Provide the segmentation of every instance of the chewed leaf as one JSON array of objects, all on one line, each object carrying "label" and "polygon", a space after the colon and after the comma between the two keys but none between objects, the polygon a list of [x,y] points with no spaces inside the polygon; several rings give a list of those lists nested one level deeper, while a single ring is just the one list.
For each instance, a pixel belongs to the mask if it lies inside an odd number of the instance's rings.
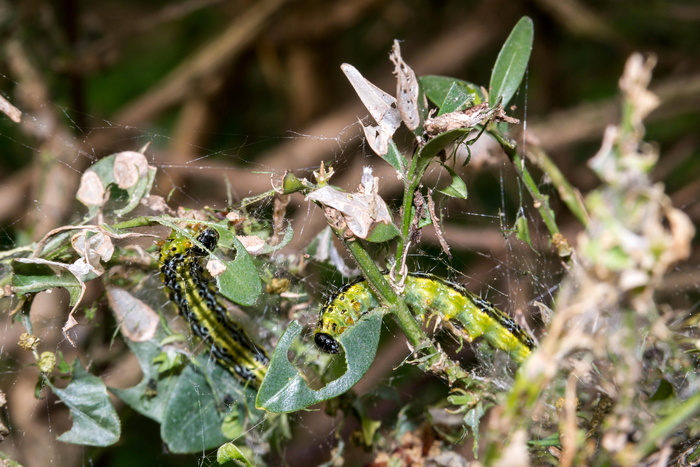
[{"label": "chewed leaf", "polygon": [[426,132],[431,135],[435,135],[453,130],[462,129],[469,130],[486,121],[495,113],[495,109],[490,109],[486,103],[483,103],[469,108],[462,111],[455,111],[443,114],[426,120],[425,125]]},{"label": "chewed leaf", "polygon": [[86,290],[86,286],[68,264],[36,258],[17,258],[12,261],[13,274],[12,279],[12,292],[20,295],[45,291],[58,287],[64,287],[70,294],[70,303],[72,308],[62,329],[65,337],[74,344],[67,332],[78,323],[73,315]]},{"label": "chewed leaf", "polygon": [[388,151],[388,146],[391,139],[388,132],[380,125],[374,125],[360,121],[359,122],[363,129],[367,143],[376,154],[383,157]]},{"label": "chewed leaf", "polygon": [[69,443],[93,446],[110,446],[119,440],[121,428],[119,419],[109,399],[106,388],[102,380],[86,371],[77,359],[73,371],[73,379],[65,389],[59,389],[52,386],[53,391],[70,410],[73,420],[73,425],[70,430],[59,436],[58,440]]},{"label": "chewed leaf", "polygon": [[236,251],[236,256],[234,260],[225,262],[226,268],[221,274],[216,277],[218,282],[221,293],[227,298],[235,303],[247,306],[255,304],[262,291],[262,282],[251,256],[246,250],[242,243],[231,233],[225,229],[220,229],[222,243],[234,244]]},{"label": "chewed leaf", "polygon": [[307,195],[308,199],[332,208],[341,214],[349,230],[356,236],[363,239],[373,240],[372,235],[377,227],[381,225],[381,234],[377,233],[377,237],[385,241],[398,235],[398,230],[394,225],[391,215],[385,202],[378,194],[377,179],[372,176],[371,169],[366,167],[364,171],[360,191],[355,193],[345,193],[328,185],[312,192]]},{"label": "chewed leaf", "polygon": [[104,158],[94,164],[83,174],[76,198],[90,209],[91,214],[94,214],[109,201],[110,197],[114,198],[117,205],[114,213],[118,216],[124,215],[136,208],[141,200],[148,196],[155,178],[156,169],[148,164],[146,157],[142,153],[131,151],[124,151]]},{"label": "chewed leaf", "polygon": [[12,261],[13,274],[12,279],[12,291],[17,294],[21,294],[35,293],[59,287],[67,289],[71,298],[71,305],[76,305],[81,299],[85,289],[85,285],[80,280],[71,270],[69,264],[46,260],[39,258],[17,258]]},{"label": "chewed leaf", "polygon": [[379,309],[366,315],[338,339],[345,352],[347,371],[342,376],[318,390],[311,389],[297,370],[288,360],[288,351],[294,339],[301,333],[302,327],[297,321],[293,321],[282,336],[273,354],[267,376],[260,387],[256,401],[256,406],[269,412],[282,413],[297,411],[344,393],[354,386],[368,370],[375,357],[380,335],[382,319],[384,315]]},{"label": "chewed leaf", "polygon": [[238,446],[236,446],[233,442],[229,442],[219,447],[217,451],[217,462],[220,464],[224,464],[228,462],[235,462],[246,467],[252,467],[252,464]]},{"label": "chewed leaf", "polygon": [[88,170],[82,175],[80,185],[76,195],[76,197],[80,202],[89,207],[97,207],[101,206],[105,198],[105,187],[99,175],[93,170]]},{"label": "chewed leaf", "polygon": [[86,281],[102,275],[105,272],[101,262],[106,262],[110,260],[114,251],[114,246],[109,234],[99,230],[96,232],[83,229],[79,231],[71,237],[71,243],[74,249],[81,257],[71,265],[71,271],[75,273],[82,281]]},{"label": "chewed leaf", "polygon": [[396,99],[364,78],[356,68],[348,64],[342,64],[341,68],[377,125],[362,124],[369,144],[376,153],[381,156],[385,155],[388,150],[388,144],[394,133],[401,124],[401,117],[397,105]]},{"label": "chewed leaf", "polygon": [[416,130],[421,125],[419,106],[419,100],[420,92],[417,78],[414,71],[406,64],[401,56],[400,46],[398,41],[395,39],[390,56],[391,61],[395,64],[395,69],[394,73],[397,78],[397,103],[399,112],[406,127],[412,131]]},{"label": "chewed leaf", "polygon": [[336,247],[334,241],[334,236],[330,227],[326,226],[319,234],[318,233],[305,249],[303,253],[307,254],[316,261],[321,263],[326,262],[330,264],[344,277],[348,278],[357,276],[360,272],[358,268],[351,268],[345,261],[343,257]]},{"label": "chewed leaf", "polygon": [[438,190],[442,193],[446,195],[451,197],[463,199],[467,199],[468,193],[466,184],[456,172],[452,168],[448,166],[443,164],[443,167],[449,172],[451,179],[451,184],[445,188]]}]

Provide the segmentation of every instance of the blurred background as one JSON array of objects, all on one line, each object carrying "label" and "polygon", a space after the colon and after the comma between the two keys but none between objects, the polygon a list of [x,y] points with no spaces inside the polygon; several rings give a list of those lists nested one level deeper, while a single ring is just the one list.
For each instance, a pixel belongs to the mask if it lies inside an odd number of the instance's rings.
[{"label": "blurred background", "polygon": [[[448,75],[486,86],[499,49],[520,17],[527,15],[535,22],[535,41],[528,73],[509,113],[523,121],[513,135],[521,143],[523,130],[536,139],[568,178],[584,194],[599,182],[585,163],[597,151],[606,125],[619,122],[618,80],[627,57],[634,52],[654,54],[658,60],[651,87],[662,103],[647,121],[648,140],[659,147],[660,159],[652,178],[664,184],[673,201],[697,224],[700,212],[700,5],[695,0],[585,0],[445,0],[428,2],[405,0],[272,0],[100,1],[0,1],[0,92],[24,113],[21,124],[0,115],[0,244],[5,249],[39,239],[50,230],[79,219],[83,212],[74,199],[81,173],[102,156],[150,144],[145,154],[160,171],[153,194],[169,197],[171,206],[222,207],[267,190],[288,170],[307,177],[323,160],[337,171],[333,184],[350,191],[358,186],[362,165],[372,165],[380,179],[380,194],[391,203],[400,197],[402,185],[393,172],[364,145],[358,120],[368,114],[340,70],[341,63],[351,63],[369,80],[393,95],[395,83],[388,55],[394,39],[400,39],[403,58],[419,74]],[[460,169],[470,191],[467,201],[447,200],[439,206],[446,219],[444,235],[456,258],[449,265],[465,277],[461,280],[513,313],[529,309],[535,300],[549,301],[562,266],[538,234],[538,219],[529,215],[536,251],[508,236],[518,212],[532,207],[505,157],[486,142],[474,148],[471,163]],[[326,221],[299,196],[292,199],[288,213],[296,232],[292,248],[301,249],[324,227]],[[285,459],[297,459],[312,446],[309,464],[326,459],[331,445],[307,423],[302,437],[286,450]],[[687,290],[698,292],[697,247],[688,263],[677,267],[665,289],[672,295]],[[561,228],[571,243],[580,227],[542,177],[541,188],[550,194]],[[446,264],[432,229],[426,229],[421,249]],[[34,423],[45,424],[47,415],[30,408],[24,431]],[[384,359],[385,372],[402,359],[404,347]],[[399,135],[397,142],[410,153],[412,137]],[[13,449],[19,452],[34,444],[16,439]],[[55,465],[65,465],[58,450],[50,455]],[[436,168],[432,176],[437,185],[445,177]],[[102,458],[97,465],[122,465]],[[155,434],[155,451],[161,449]]]}]

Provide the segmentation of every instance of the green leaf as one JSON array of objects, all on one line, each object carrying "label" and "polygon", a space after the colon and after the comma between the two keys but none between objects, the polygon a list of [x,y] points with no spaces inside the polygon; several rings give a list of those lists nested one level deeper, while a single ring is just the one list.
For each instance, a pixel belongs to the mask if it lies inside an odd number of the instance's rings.
[{"label": "green leaf", "polygon": [[[429,212],[425,210],[422,215],[418,222],[417,228],[424,228],[433,224],[433,222]],[[412,211],[412,216],[416,217],[415,216],[415,209],[413,206]]]},{"label": "green leaf", "polygon": [[471,429],[473,438],[473,447],[472,447],[474,458],[478,457],[478,447],[481,419],[485,415],[486,411],[483,405],[483,402],[479,401],[475,406],[467,411],[464,417],[465,424]]},{"label": "green leaf", "polygon": [[422,147],[417,157],[421,159],[420,164],[424,164],[426,165],[442,150],[449,145],[461,138],[467,137],[472,130],[472,128],[457,128],[459,129],[450,130],[440,134],[428,141],[425,146]]},{"label": "green leaf", "polygon": [[13,260],[11,264],[14,273],[12,277],[12,284],[14,293],[21,294],[35,293],[59,287],[64,287],[69,293],[72,307],[78,302],[85,286],[72,272],[68,269],[70,265],[41,259],[31,259],[19,258]]},{"label": "green leaf", "polygon": [[536,446],[546,447],[555,446],[561,446],[560,437],[559,433],[556,432],[551,434],[545,438],[538,440],[529,440],[527,445]]},{"label": "green leaf", "polygon": [[[242,433],[247,418],[259,419],[262,414],[252,409],[255,392],[251,389],[243,388],[229,372],[216,363],[207,354],[196,358],[197,365],[188,365],[177,378],[168,396],[161,427],[161,437],[172,453],[190,453],[201,452],[221,445],[229,440],[222,429],[225,425],[227,433],[235,432]],[[228,407],[223,401],[231,402]],[[237,411],[236,417],[230,415]],[[234,426],[237,422],[238,428]]]},{"label": "green leaf", "polygon": [[287,171],[284,175],[282,185],[284,195],[285,194],[289,194],[304,190],[305,188],[304,184],[291,172]]},{"label": "green leaf", "polygon": [[466,91],[457,83],[453,83],[448,92],[443,102],[440,106],[438,116],[443,114],[465,109],[471,105],[474,100],[474,96]]},{"label": "green leaf", "polygon": [[400,234],[399,230],[393,223],[389,224],[381,222],[374,225],[370,231],[366,239],[367,241],[375,243],[382,243],[390,240],[394,238]]},{"label": "green leaf", "polygon": [[474,106],[484,101],[484,95],[479,87],[472,83],[450,77],[433,75],[427,75],[419,78],[419,82],[429,100],[435,105],[440,107],[444,104],[449,93],[453,86],[458,88],[462,92],[467,95],[471,96]]},{"label": "green leaf", "polygon": [[73,378],[65,389],[59,389],[48,383],[54,392],[69,409],[73,420],[73,425],[69,431],[64,433],[58,437],[59,441],[76,444],[95,446],[110,446],[119,440],[121,428],[119,419],[110,400],[105,386],[101,379],[91,374],[84,369],[79,360],[76,359],[73,368]]},{"label": "green leaf", "polygon": [[527,220],[521,210],[518,214],[515,224],[516,237],[527,244],[532,248],[532,243]]},{"label": "green leaf", "polygon": [[461,199],[467,199],[468,194],[467,187],[465,183],[457,173],[450,167],[446,165],[442,164],[442,165],[449,173],[451,177],[451,184],[447,187],[438,191],[448,196]]},{"label": "green leaf", "polygon": [[234,443],[230,442],[219,447],[217,451],[217,461],[220,465],[224,464],[228,462],[234,462],[237,464],[242,465],[246,467],[251,467],[252,465],[248,459]]},{"label": "green leaf", "polygon": [[[361,439],[364,446],[369,448],[374,444],[375,436],[382,425],[381,421],[373,419],[367,409],[369,403],[376,407],[375,401],[370,401],[370,397],[363,397],[366,396],[373,396],[374,394],[370,393],[354,400],[352,404],[356,417],[360,420],[361,432]],[[392,398],[395,402],[399,402],[396,398]],[[381,395],[378,391],[375,395]]]},{"label": "green leaf", "polygon": [[386,161],[400,174],[405,174],[407,162],[405,157],[398,149],[392,138],[388,142],[388,150],[386,154],[380,157]]},{"label": "green leaf", "polygon": [[174,370],[182,366],[185,360],[184,355],[175,348],[173,347],[164,350],[151,360],[152,362],[157,365],[157,370],[159,374]]},{"label": "green leaf", "polygon": [[532,48],[534,33],[533,21],[528,17],[522,17],[514,28],[500,51],[492,72],[490,83],[489,101],[492,106],[497,105],[498,101],[502,96],[501,105],[505,107],[510,101],[519,87],[527,68]]},{"label": "green leaf", "polygon": [[220,413],[218,409],[217,399],[201,371],[196,370],[192,365],[188,365],[176,380],[167,400],[161,427],[161,436],[171,452],[178,453],[188,453],[199,452],[219,446],[228,440],[224,435],[221,429],[224,419],[224,414]]},{"label": "green leaf", "polygon": [[236,256],[234,260],[224,262],[226,268],[224,272],[216,277],[220,291],[225,297],[234,302],[246,306],[251,306],[255,304],[258,298],[262,293],[262,283],[252,258],[238,239],[229,231],[223,228],[219,230],[223,244],[233,244],[236,250]]},{"label": "green leaf", "polygon": [[356,324],[340,336],[339,341],[345,352],[347,371],[337,379],[330,382],[322,389],[316,390],[309,388],[302,376],[288,359],[288,351],[294,340],[301,332],[302,328],[298,321],[293,321],[282,336],[273,354],[267,374],[258,392],[256,407],[272,412],[282,413],[302,410],[316,403],[324,401],[344,393],[354,386],[368,370],[375,357],[380,335],[382,319],[384,314],[379,308],[366,315]]},{"label": "green leaf", "polygon": [[169,395],[173,388],[176,381],[176,374],[161,375],[155,358],[164,352],[154,340],[138,343],[126,339],[125,341],[137,358],[143,374],[142,380],[135,386],[126,389],[108,388],[113,393],[133,409],[159,423],[162,422]]},{"label": "green leaf", "polygon": [[64,356],[62,352],[58,350],[57,354],[58,362],[57,367],[58,371],[62,374],[69,374],[71,371],[71,365],[66,361]]},{"label": "green leaf", "polygon": [[[254,390],[243,388],[231,374],[211,360],[210,355],[200,355],[194,364],[187,365],[181,372],[159,373],[155,359],[163,350],[154,340],[140,343],[125,340],[136,356],[144,376],[141,382],[130,389],[109,389],[135,410],[161,424],[161,436],[171,451],[181,453],[198,452],[218,446],[232,438],[231,434],[242,433],[248,419],[259,419],[262,414],[253,408]],[[230,399],[230,407],[223,404],[225,399]],[[213,391],[212,387],[221,389]]]}]

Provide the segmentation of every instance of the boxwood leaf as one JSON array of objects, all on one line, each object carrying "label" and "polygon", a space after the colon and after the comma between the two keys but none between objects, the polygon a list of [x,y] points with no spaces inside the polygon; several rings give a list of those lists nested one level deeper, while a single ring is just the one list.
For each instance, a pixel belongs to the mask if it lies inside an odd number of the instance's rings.
[{"label": "boxwood leaf", "polygon": [[70,430],[59,436],[57,440],[69,443],[93,446],[110,446],[119,440],[121,429],[120,421],[110,400],[105,386],[102,380],[86,371],[77,358],[73,366],[73,378],[66,388],[58,389],[49,383],[53,391],[69,409],[73,420],[73,425]]},{"label": "boxwood leaf", "polygon": [[347,371],[337,379],[330,382],[324,387],[318,390],[310,389],[304,379],[288,359],[288,351],[294,339],[301,333],[302,327],[297,321],[293,321],[282,336],[273,354],[268,372],[259,390],[256,402],[257,407],[271,412],[282,413],[300,410],[344,393],[354,386],[368,370],[375,357],[380,335],[383,314],[382,309],[375,309],[344,333],[338,339],[345,352]]},{"label": "boxwood leaf", "polygon": [[509,103],[520,85],[526,70],[532,48],[534,33],[533,21],[528,17],[522,17],[514,28],[500,51],[493,69],[490,82],[489,101],[492,106],[498,104],[498,99],[502,96],[501,105],[505,107]]}]

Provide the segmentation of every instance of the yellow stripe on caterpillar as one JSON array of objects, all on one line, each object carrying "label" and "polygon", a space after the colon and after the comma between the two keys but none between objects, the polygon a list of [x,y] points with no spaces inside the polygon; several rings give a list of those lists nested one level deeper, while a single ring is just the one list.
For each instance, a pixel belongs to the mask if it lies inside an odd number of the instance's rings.
[{"label": "yellow stripe on caterpillar", "polygon": [[181,316],[186,320],[192,332],[208,346],[211,353],[219,363],[243,383],[258,387],[264,378],[269,359],[267,353],[253,342],[240,325],[230,319],[219,299],[214,280],[204,268],[203,261],[218,244],[219,233],[213,228],[196,225],[191,230],[199,245],[175,229],[161,247],[160,254],[160,264],[161,278],[167,289],[171,300],[175,303]]},{"label": "yellow stripe on caterpillar", "polygon": [[[510,317],[487,301],[482,299],[461,286],[436,276],[424,273],[410,273],[405,280],[404,299],[415,315],[425,323],[434,316],[445,323],[445,327],[459,338],[470,342],[476,338],[483,337],[492,347],[506,351],[514,361],[520,363],[528,357],[535,346],[534,340]],[[362,315],[380,305],[364,278],[359,278],[341,287],[322,307],[314,335],[315,344],[323,351],[329,353],[339,353],[338,337],[358,320]]]}]

